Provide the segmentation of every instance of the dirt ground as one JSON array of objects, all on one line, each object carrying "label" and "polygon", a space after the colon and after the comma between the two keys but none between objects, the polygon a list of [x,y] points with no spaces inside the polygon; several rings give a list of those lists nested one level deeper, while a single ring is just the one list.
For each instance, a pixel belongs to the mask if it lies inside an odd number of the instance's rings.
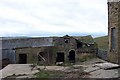
[{"label": "dirt ground", "polygon": [[[58,79],[59,77],[70,78],[118,78],[118,73],[119,75],[118,70],[119,68],[108,69],[109,70],[105,69],[106,65],[102,63],[109,63],[106,61],[102,60],[98,58],[93,58],[95,59],[92,59],[88,61],[80,63],[76,63],[75,65],[65,66],[38,66],[30,64],[10,64],[4,68],[5,69],[0,70],[0,73],[3,75],[0,75],[0,78],[35,78],[39,76],[40,77],[43,76],[43,78],[47,75],[51,76],[51,75],[48,74],[52,74],[52,76],[52,77],[56,77],[56,73],[60,75],[57,75]],[[98,65],[95,64],[102,64],[102,67]],[[112,64],[108,65],[107,64],[107,68],[111,65]],[[38,76],[37,76],[33,74],[37,74]],[[111,66],[114,67],[114,64]],[[42,74],[40,73],[45,72]]]}]

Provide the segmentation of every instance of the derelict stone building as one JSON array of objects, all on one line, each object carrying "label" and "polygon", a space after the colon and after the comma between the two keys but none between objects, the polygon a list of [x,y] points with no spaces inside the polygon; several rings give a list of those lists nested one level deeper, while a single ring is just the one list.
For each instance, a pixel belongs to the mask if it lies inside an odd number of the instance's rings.
[{"label": "derelict stone building", "polygon": [[81,37],[81,39],[66,35],[67,36],[59,37],[48,37],[32,38],[24,38],[8,39],[3,39],[2,42],[2,55],[3,65],[5,61],[8,58],[10,63],[17,63],[21,64],[32,63],[38,63],[42,64],[43,62],[44,61],[40,59],[40,55],[41,56],[45,59],[47,64],[55,64],[57,62],[75,62],[79,61],[80,57],[87,54],[88,55],[95,56],[96,54],[96,49],[97,47],[92,37],[90,36],[86,36],[91,38],[91,42],[84,41],[86,40],[84,38],[83,41]]},{"label": "derelict stone building", "polygon": [[[2,44],[1,42],[2,47],[0,48],[2,56],[2,59],[1,57],[0,61],[2,61],[3,65],[1,66],[3,66],[9,63],[22,63],[20,62],[21,60],[21,55],[23,54],[23,58],[22,59],[24,59],[25,58],[24,53],[21,53],[16,54],[16,49],[19,48],[25,48],[26,49],[28,47],[37,47],[52,46],[53,45],[52,42],[53,39],[52,38],[42,37],[40,38],[2,38],[1,40]],[[21,54],[19,57],[20,57],[20,61],[16,61],[18,60],[17,57],[18,59],[17,55],[18,55]],[[26,61],[30,61],[28,60],[27,59],[30,59],[28,58],[27,58],[27,54],[26,56],[26,60]],[[24,50],[23,52],[25,52]]]},{"label": "derelict stone building", "polygon": [[117,63],[120,62],[118,60],[120,59],[118,58],[120,54],[120,0],[108,0],[108,26],[109,40],[109,52],[108,57],[109,61]]}]

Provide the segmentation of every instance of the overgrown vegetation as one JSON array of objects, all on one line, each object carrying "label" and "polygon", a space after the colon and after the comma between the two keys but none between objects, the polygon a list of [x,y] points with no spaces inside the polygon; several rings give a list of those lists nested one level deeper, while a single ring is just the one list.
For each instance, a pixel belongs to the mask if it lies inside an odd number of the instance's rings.
[{"label": "overgrown vegetation", "polygon": [[97,42],[98,46],[99,49],[108,50],[108,43],[109,45],[108,40],[108,36],[101,36],[103,37],[98,37],[93,39]]},{"label": "overgrown vegetation", "polygon": [[[62,71],[54,71],[56,70],[50,71],[46,70],[42,70],[39,72],[33,75],[37,76],[35,77],[38,78],[81,78],[85,76],[85,75],[89,75],[89,73],[81,71],[82,70],[75,71],[75,69],[73,68],[69,68],[71,69],[66,72]],[[71,70],[72,70],[72,71],[71,72]]]},{"label": "overgrown vegetation", "polygon": [[83,42],[89,43],[93,43],[94,41],[97,42],[98,46],[99,50],[100,49],[108,50],[108,36],[105,36],[97,37],[93,39],[91,35],[87,35],[89,36],[72,36],[75,38]]},{"label": "overgrown vegetation", "polygon": [[93,43],[94,41],[93,37],[90,35],[86,36],[72,36],[75,38],[80,41],[87,43]]},{"label": "overgrown vegetation", "polygon": [[64,73],[60,71],[53,71],[41,70],[41,71],[35,74],[36,78],[55,78],[64,77]]}]

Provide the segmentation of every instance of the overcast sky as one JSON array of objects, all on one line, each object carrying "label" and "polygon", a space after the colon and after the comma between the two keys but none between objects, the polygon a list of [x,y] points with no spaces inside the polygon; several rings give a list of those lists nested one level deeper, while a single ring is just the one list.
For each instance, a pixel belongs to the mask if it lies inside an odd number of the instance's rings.
[{"label": "overcast sky", "polygon": [[90,34],[95,37],[96,36],[107,35],[108,20],[107,19],[107,0],[0,0],[0,36],[24,36],[60,36],[65,35],[67,34],[72,36],[90,35]]}]

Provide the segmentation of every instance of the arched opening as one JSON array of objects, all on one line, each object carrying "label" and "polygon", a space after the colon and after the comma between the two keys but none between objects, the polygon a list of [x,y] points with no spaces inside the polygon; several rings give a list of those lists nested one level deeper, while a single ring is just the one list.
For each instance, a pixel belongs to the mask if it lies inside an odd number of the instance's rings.
[{"label": "arched opening", "polygon": [[72,49],[69,53],[68,59],[69,57],[69,62],[74,63],[75,63],[75,51],[73,50]]},{"label": "arched opening", "polygon": [[57,52],[56,62],[64,62],[64,53],[62,52]]}]

